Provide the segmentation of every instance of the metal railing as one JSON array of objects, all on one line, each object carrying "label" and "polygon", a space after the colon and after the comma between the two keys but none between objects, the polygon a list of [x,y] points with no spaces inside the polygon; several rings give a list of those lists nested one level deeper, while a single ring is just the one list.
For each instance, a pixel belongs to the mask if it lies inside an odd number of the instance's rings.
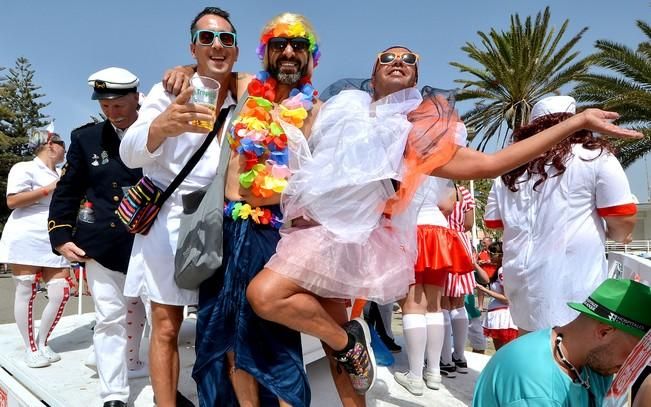
[{"label": "metal railing", "polygon": [[651,240],[634,240],[627,244],[618,243],[613,241],[606,241],[606,251],[625,252],[644,252],[651,253]]}]

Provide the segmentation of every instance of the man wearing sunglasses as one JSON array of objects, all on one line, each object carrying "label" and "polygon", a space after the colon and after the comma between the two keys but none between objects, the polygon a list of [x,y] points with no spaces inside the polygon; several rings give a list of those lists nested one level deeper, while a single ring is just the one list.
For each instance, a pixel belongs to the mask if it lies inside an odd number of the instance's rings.
[{"label": "man wearing sunglasses", "polygon": [[[205,7],[193,20],[190,27],[190,51],[197,63],[197,74],[219,82],[220,88],[214,110],[206,106],[189,102],[192,92],[190,87],[175,96],[165,91],[161,83],[154,85],[141,108],[138,120],[128,131],[120,147],[120,154],[126,165],[132,168],[142,168],[144,174],[161,187],[167,187],[201,144],[210,130],[192,123],[203,122],[215,123],[216,112],[235,104],[235,97],[230,91],[233,79],[232,68],[238,56],[237,34],[227,12],[217,7]],[[148,297],[151,302],[152,332],[150,346],[151,380],[157,406],[191,405],[189,401],[177,391],[179,372],[178,336],[183,318],[183,307],[199,303],[198,291],[179,288],[174,279],[174,261],[182,206],[181,197],[210,183],[216,175],[221,143],[230,118],[226,117],[226,122],[217,132],[215,138],[197,164],[162,207],[148,234],[135,237],[124,291],[126,295]]]},{"label": "man wearing sunglasses", "polygon": [[[125,297],[123,290],[134,237],[122,225],[116,213],[123,193],[121,188],[133,185],[142,177],[141,169],[127,169],[119,156],[119,147],[126,131],[137,120],[139,96],[137,89],[139,82],[137,77],[125,69],[112,67],[96,72],[89,77],[88,83],[93,89],[92,99],[97,100],[107,121],[85,125],[73,131],[65,165],[50,204],[48,230],[53,250],[70,261],[84,263],[96,314],[96,323],[93,336],[95,363],[99,377],[99,395],[106,407],[125,407],[129,397],[129,377],[146,376],[146,365],[133,355],[138,353],[145,317],[144,305],[137,299]],[[76,220],[82,198],[91,203],[95,220],[91,223]],[[128,349],[136,350],[128,361]]]}]

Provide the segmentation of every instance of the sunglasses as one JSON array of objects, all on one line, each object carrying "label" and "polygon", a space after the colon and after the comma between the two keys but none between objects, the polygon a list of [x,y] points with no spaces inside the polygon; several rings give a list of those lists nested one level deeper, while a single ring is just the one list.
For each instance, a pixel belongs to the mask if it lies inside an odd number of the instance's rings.
[{"label": "sunglasses", "polygon": [[236,34],[232,32],[222,32],[207,30],[198,30],[193,33],[192,40],[193,43],[197,43],[203,46],[209,46],[213,45],[215,38],[218,38],[219,42],[222,46],[226,48],[233,47],[237,45]]},{"label": "sunglasses", "polygon": [[393,62],[397,58],[401,60],[404,63],[408,65],[415,65],[419,59],[419,55],[415,53],[411,52],[400,53],[388,52],[383,52],[378,54],[378,60],[380,64],[389,64]]},{"label": "sunglasses", "polygon": [[268,40],[268,45],[271,50],[278,51],[284,51],[288,44],[290,44],[293,50],[298,52],[308,50],[310,45],[309,40],[305,38],[300,37],[292,38],[279,37],[275,37]]},{"label": "sunglasses", "polygon": [[57,144],[63,148],[64,150],[65,148],[65,143],[64,141],[60,141],[56,140],[58,141],[51,140],[50,143]]}]

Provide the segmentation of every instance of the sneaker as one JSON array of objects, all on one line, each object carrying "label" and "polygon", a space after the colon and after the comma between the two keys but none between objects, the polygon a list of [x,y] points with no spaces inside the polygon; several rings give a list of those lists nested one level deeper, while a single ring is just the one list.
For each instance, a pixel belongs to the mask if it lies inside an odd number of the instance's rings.
[{"label": "sneaker", "polygon": [[423,377],[425,381],[425,385],[429,388],[435,390],[439,390],[442,382],[441,374],[434,373],[427,370],[424,373]]},{"label": "sneaker", "polygon": [[456,367],[453,363],[447,364],[440,363],[440,375],[443,377],[452,378],[456,377]]},{"label": "sneaker", "polygon": [[395,372],[394,377],[395,381],[401,385],[411,393],[418,396],[423,395],[424,386],[423,381],[421,378],[416,377],[408,372]]},{"label": "sneaker", "polygon": [[387,336],[388,337],[381,337],[381,339],[384,344],[391,353],[398,353],[402,350],[401,346],[397,345],[393,339]]},{"label": "sneaker", "polygon": [[452,361],[456,368],[457,373],[466,374],[468,373],[467,361],[463,358],[458,359],[454,357],[454,354],[452,357]]},{"label": "sneaker", "polygon": [[49,346],[45,346],[40,349],[41,354],[51,363],[54,363],[60,361],[61,359],[60,355],[52,350]]},{"label": "sneaker", "polygon": [[140,360],[134,369],[128,369],[127,371],[128,379],[136,379],[146,377],[150,376],[149,375],[149,368],[148,364]]},{"label": "sneaker", "polygon": [[47,358],[38,351],[33,352],[30,350],[25,351],[25,362],[28,367],[33,368],[37,368],[46,367],[50,365],[50,363]]},{"label": "sneaker", "polygon": [[365,394],[373,385],[375,381],[376,364],[372,349],[370,345],[370,332],[368,326],[364,320],[360,318],[355,318],[344,325],[343,327],[346,332],[354,337],[356,341],[353,347],[345,352],[336,352],[333,356],[346,371],[349,374],[353,387],[358,394]]}]

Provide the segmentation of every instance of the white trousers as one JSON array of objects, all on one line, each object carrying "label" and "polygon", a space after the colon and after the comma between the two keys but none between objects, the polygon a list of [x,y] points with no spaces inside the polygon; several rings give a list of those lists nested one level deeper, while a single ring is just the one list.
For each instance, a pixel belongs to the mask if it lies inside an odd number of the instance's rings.
[{"label": "white trousers", "polygon": [[126,330],[127,298],[123,294],[126,275],[106,268],[97,262],[93,260],[86,263],[87,279],[94,303],[96,318],[93,340],[100,386],[100,398],[105,402],[111,400],[118,400],[126,403],[129,398],[129,387],[127,373],[127,335]]}]

